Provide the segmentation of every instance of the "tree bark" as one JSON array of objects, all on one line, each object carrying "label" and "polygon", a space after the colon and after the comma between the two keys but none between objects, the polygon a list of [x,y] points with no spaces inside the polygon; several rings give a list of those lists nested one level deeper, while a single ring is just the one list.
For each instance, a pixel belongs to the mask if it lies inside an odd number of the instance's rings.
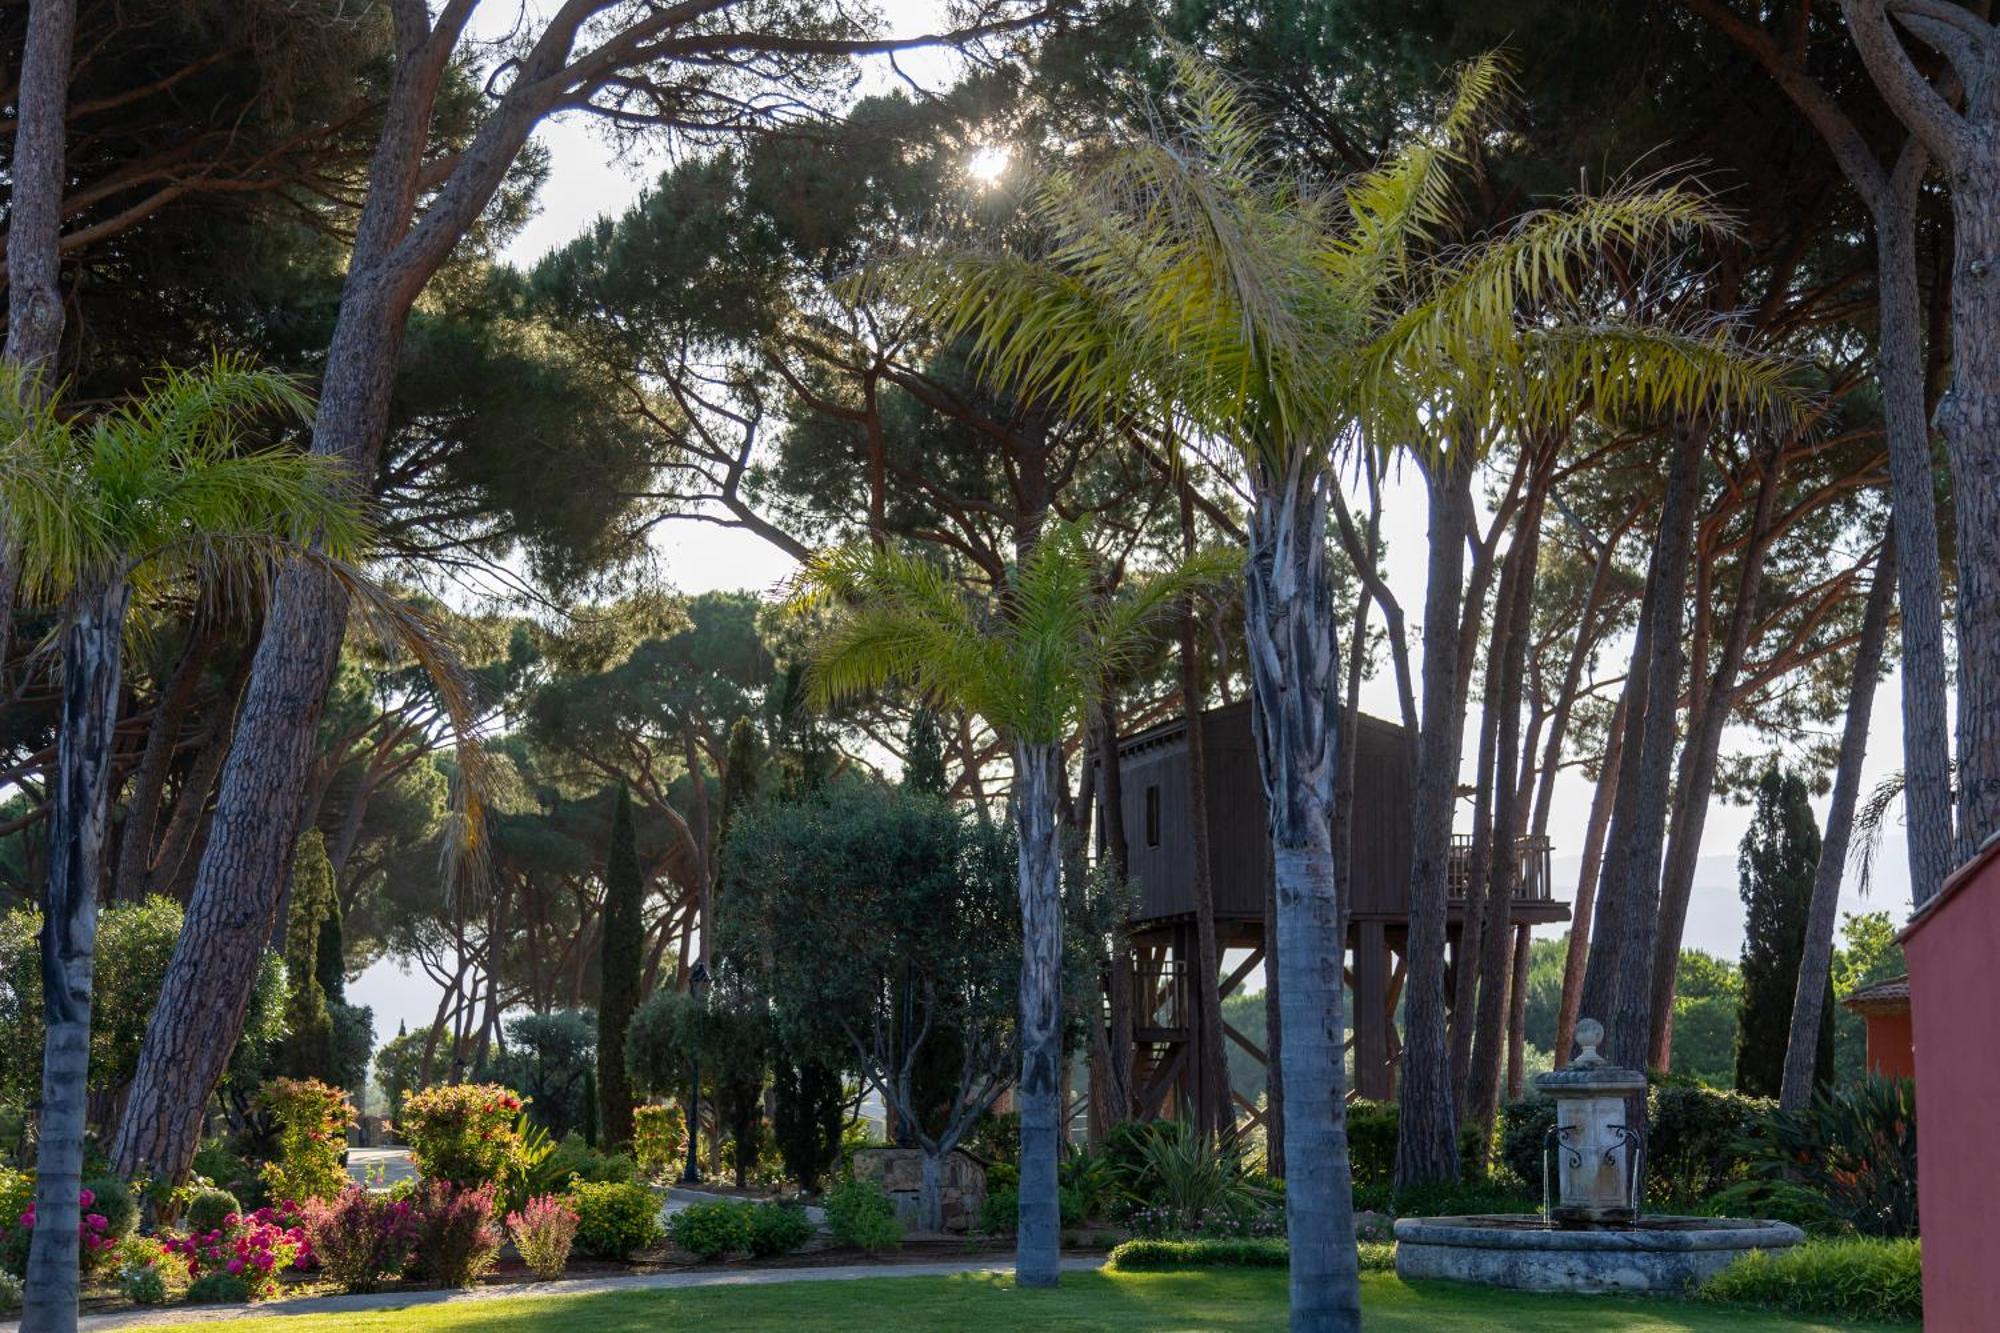
[{"label": "tree bark", "polygon": [[1695,423],[1682,423],[1675,441],[1676,455],[1661,520],[1653,576],[1660,594],[1655,605],[1655,626],[1647,645],[1650,654],[1640,787],[1626,860],[1626,897],[1622,926],[1625,938],[1621,953],[1625,975],[1620,976],[1613,1021],[1607,1025],[1618,1059],[1643,1061],[1650,1033],[1652,952],[1657,935],[1662,847],[1682,673],[1681,635],[1703,432]]},{"label": "tree bark", "polygon": [[[1994,242],[2000,241],[2000,143],[1991,37],[1976,54],[1938,46],[1957,69],[1968,100],[1961,114],[1924,80],[1890,26],[1883,0],[1841,0],[1851,36],[1885,102],[1913,133],[1891,173],[1884,173],[1832,99],[1798,73],[1779,81],[1819,129],[1866,200],[1876,223],[1880,301],[1879,361],[1890,458],[1902,620],[1906,807],[1914,904],[1920,909],[1939,889],[1955,858],[1966,859],[1991,829],[2000,800],[2000,596],[2000,448],[2000,343],[1991,337],[2000,273],[1995,272]],[[1950,776],[1945,755],[1945,679],[1931,453],[1924,401],[1923,326],[1913,221],[1928,158],[1935,158],[1950,181],[1954,228],[1950,323],[1952,382],[1934,417],[1952,467],[1958,538],[1958,829],[1953,846]],[[1922,37],[1924,19],[1898,16]]]},{"label": "tree bark", "polygon": [[1457,654],[1451,647],[1459,628],[1459,602],[1470,507],[1470,468],[1461,464],[1444,473],[1436,467],[1425,468],[1429,511],[1429,565],[1424,613],[1422,674],[1423,718],[1414,783],[1414,841],[1404,995],[1404,1034],[1399,1095],[1396,1183],[1398,1190],[1458,1179],[1457,1118],[1446,1029],[1445,980],[1449,848],[1463,724]]},{"label": "tree bark", "polygon": [[[35,0],[29,5],[20,72],[14,98],[16,115],[11,157],[7,239],[8,333],[2,358],[24,376],[23,390],[37,399],[53,391],[65,317],[59,282],[59,239],[66,174],[66,118],[77,0]],[[11,655],[14,612],[20,572],[12,523],[0,513],[0,669]]]},{"label": "tree bark", "polygon": [[[1698,474],[1699,436],[1685,429],[1675,439],[1628,681],[1624,738],[1596,905],[1596,919],[1578,1013],[1602,1021],[1608,1034],[1608,1057],[1636,1064],[1644,1059],[1646,1024],[1643,1019],[1622,1030],[1616,1022],[1628,971],[1642,961],[1629,951],[1639,931],[1631,919],[1642,910],[1651,918],[1657,891],[1657,852],[1646,869],[1647,822],[1653,823],[1651,843],[1657,849],[1664,814],[1666,750],[1670,749],[1677,691],[1679,580],[1667,578],[1676,563],[1684,579],[1687,535]],[[1645,926],[1645,963],[1650,966],[1651,920]],[[1639,978],[1649,1002],[1650,982]],[[1683,557],[1676,562],[1670,553],[1678,546]]]},{"label": "tree bark", "polygon": [[1062,1060],[1061,979],[1063,936],[1058,766],[1062,763],[1060,742],[1015,742],[1016,793],[1014,802],[1019,840],[1019,891],[1023,928],[1023,956],[1020,986],[1022,1075],[1017,1089],[1020,1120],[1019,1209],[1015,1281],[1025,1287],[1054,1287],[1059,1279],[1060,1217],[1057,1171],[1061,1136],[1060,1071]]},{"label": "tree bark", "polygon": [[1519,844],[1527,822],[1526,780],[1533,764],[1521,741],[1521,707],[1538,564],[1544,484],[1534,487],[1523,510],[1512,559],[1514,587],[1506,601],[1511,621],[1506,637],[1498,698],[1489,698],[1487,708],[1498,710],[1495,752],[1495,792],[1491,872],[1487,886],[1481,979],[1468,1103],[1474,1122],[1481,1127],[1481,1144],[1489,1143],[1498,1109],[1503,1061],[1506,1056],[1510,994],[1516,970],[1512,961],[1515,931],[1510,913],[1519,875]]},{"label": "tree bark", "polygon": [[[1219,990],[1221,973],[1214,904],[1207,783],[1202,665],[1193,598],[1183,604],[1179,628],[1179,672],[1186,726],[1189,811],[1193,855],[1192,882],[1196,913],[1197,975],[1193,982],[1202,1066],[1198,1072],[1200,1111],[1197,1127],[1201,1132],[1219,1134],[1234,1124]],[[1183,555],[1191,559],[1196,550],[1191,484],[1183,477],[1180,484]]]},{"label": "tree bark", "polygon": [[1594,793],[1582,853],[1577,893],[1567,944],[1563,984],[1553,1058],[1554,1067],[1559,1070],[1568,1064],[1579,1014],[1602,852],[1619,777],[1628,702],[1632,694],[1628,683],[1608,727],[1606,750],[1600,762],[1600,776]]},{"label": "tree bark", "polygon": [[1810,903],[1780,1094],[1780,1106],[1786,1110],[1800,1110],[1811,1100],[1830,968],[1839,898],[1866,751],[1874,694],[1878,683],[1896,579],[1896,550],[1893,534],[1884,541],[1866,606],[1849,693],[1849,699],[1823,842]]},{"label": "tree bark", "polygon": [[[175,1182],[184,1176],[198,1146],[202,1111],[239,1032],[280,887],[285,880],[316,727],[338,659],[347,617],[346,597],[324,574],[293,564],[277,576],[183,928],[146,1036],[112,1156],[119,1173]],[[496,111],[419,225],[411,227],[435,95],[457,36],[455,26],[431,31],[420,6],[396,10],[398,55],[323,377],[313,433],[312,452],[347,463],[356,487],[374,471],[386,429],[389,395],[410,307],[423,285],[493,192],[532,125]],[[538,45],[515,86],[541,75],[549,55]]]},{"label": "tree bark", "polygon": [[1284,1045],[1286,1205],[1290,1260],[1290,1325],[1295,1333],[1359,1330],[1360,1302],[1343,1094],[1343,904],[1330,840],[1339,718],[1334,604],[1326,565],[1327,479],[1307,472],[1303,449],[1282,477],[1262,472],[1249,518],[1245,622],[1256,738],[1273,852]]},{"label": "tree bark", "polygon": [[205,620],[195,626],[174,670],[162,688],[142,754],[132,778],[132,788],[119,833],[119,851],[114,880],[114,897],[127,902],[144,898],[164,789],[175,754],[183,722],[220,635],[219,627]]},{"label": "tree bark", "polygon": [[50,861],[40,946],[46,1036],[35,1182],[36,1223],[30,1244],[22,1327],[28,1333],[72,1333],[77,1326],[79,1290],[79,1201],[86,1123],[98,878],[104,846],[120,678],[123,627],[130,587],[120,579],[73,599],[70,618],[62,630],[61,726],[50,829]]},{"label": "tree bark", "polygon": [[[1761,587],[1776,514],[1782,467],[1782,444],[1772,446],[1758,494],[1721,655],[1708,682],[1682,751],[1659,910],[1659,932],[1655,941],[1650,1008],[1649,1067],[1669,1068],[1673,1011],[1679,955],[1724,729],[1732,714],[1741,669],[1760,610]],[[1707,615],[1707,606],[1696,606],[1696,615]]]}]

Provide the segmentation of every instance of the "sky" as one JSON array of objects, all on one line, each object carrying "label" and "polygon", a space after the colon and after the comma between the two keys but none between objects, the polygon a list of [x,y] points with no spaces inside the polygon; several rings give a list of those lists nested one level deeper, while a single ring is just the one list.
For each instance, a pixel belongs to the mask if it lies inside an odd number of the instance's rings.
[{"label": "sky", "polygon": [[[536,137],[551,153],[551,174],[540,198],[540,211],[512,240],[504,256],[517,265],[531,264],[604,216],[620,214],[667,163],[664,154],[624,155],[582,117],[572,114],[545,124]],[[718,590],[771,591],[795,568],[790,558],[756,536],[706,523],[669,522],[654,540],[660,567],[673,588],[689,595]],[[1749,808],[1718,801],[1709,810],[1683,944],[1731,959],[1738,957],[1743,937],[1742,907],[1737,894],[1736,849],[1750,822]],[[1384,493],[1385,579],[1408,612],[1419,619],[1425,582],[1426,504],[1420,480],[1393,476]],[[421,972],[407,972],[393,959],[370,967],[349,990],[354,1003],[374,1005],[378,1040],[393,1036],[400,1021],[418,1030],[434,1016],[439,992]],[[1557,898],[1573,901],[1593,787],[1581,776],[1567,771],[1558,777],[1549,830]],[[1843,912],[1888,911],[1899,922],[1909,911],[1906,847],[1898,824],[1883,837],[1869,895],[1861,897],[1851,868],[1841,890]],[[1863,791],[1901,767],[1900,679],[1892,674],[1877,687]],[[935,7],[916,0],[893,0],[882,6],[893,33],[930,31],[938,23]],[[1391,676],[1385,669],[1363,686],[1363,709],[1393,720],[1399,712]],[[925,82],[949,78],[949,60],[920,53],[899,58],[901,71]],[[478,34],[491,36],[513,21],[515,6],[489,2]],[[1748,748],[1752,743],[1741,733],[1725,736],[1725,748]],[[1479,734],[1476,704],[1466,734]],[[1814,807],[1823,824],[1826,800],[1819,798]],[[864,78],[864,85],[884,77],[879,71]],[[1542,928],[1542,934],[1562,934],[1559,926]]]}]

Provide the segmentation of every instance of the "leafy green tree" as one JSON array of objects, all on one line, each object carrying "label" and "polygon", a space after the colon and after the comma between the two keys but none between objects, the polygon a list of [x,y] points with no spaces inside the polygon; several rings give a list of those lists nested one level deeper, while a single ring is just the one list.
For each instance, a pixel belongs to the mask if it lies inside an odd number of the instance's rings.
[{"label": "leafy green tree", "polygon": [[818,1194],[823,1177],[839,1162],[849,1102],[841,1064],[821,1050],[798,1050],[780,1041],[772,1063],[773,1136],[787,1171],[803,1193]]},{"label": "leafy green tree", "polygon": [[944,742],[936,714],[928,708],[920,707],[913,713],[907,735],[902,785],[906,790],[942,797],[948,795],[950,786],[947,772]]},{"label": "leafy green tree", "polygon": [[704,1103],[730,1135],[730,1159],[738,1186],[744,1185],[761,1149],[763,1092],[770,1069],[772,1031],[768,1007],[727,956],[719,964],[707,995],[699,1002],[685,992],[659,990],[632,1018],[627,1037],[627,1064],[635,1088],[646,1095],[677,1093],[686,1106],[693,1065],[698,1054]]},{"label": "leafy green tree", "polygon": [[644,880],[636,852],[629,789],[619,786],[605,866],[605,907],[601,946],[597,1050],[598,1113],[603,1141],[615,1151],[629,1147],[633,1132],[633,1094],[624,1056],[627,1028],[640,1001],[644,960]]},{"label": "leafy green tree", "polygon": [[[1019,1069],[1021,1034],[1016,994],[1021,969],[1023,920],[1014,893],[1019,864],[1006,833],[935,797],[850,779],[801,800],[767,802],[745,813],[727,849],[731,878],[740,887],[724,918],[732,953],[761,961],[779,1038],[792,1053],[815,1052],[826,1065],[851,1064],[876,1091],[924,1155],[919,1225],[939,1227],[941,1166]],[[940,1047],[948,1053],[952,1077],[939,1098],[928,1097],[919,1074]]]},{"label": "leafy green tree", "polygon": [[[1790,1002],[1796,988],[1821,840],[1804,779],[1773,764],[1757,782],[1753,820],[1739,851],[1739,890],[1746,909],[1745,940],[1740,968],[1742,983],[1735,1065],[1737,1090],[1755,1096],[1776,1097],[1781,1089],[1790,1022]],[[1820,1030],[1816,1083],[1824,1084],[1832,1075],[1833,1007],[1829,996]]]},{"label": "leafy green tree", "polygon": [[507,1053],[494,1065],[494,1078],[521,1093],[528,1102],[527,1115],[557,1140],[581,1129],[597,1114],[594,1098],[586,1099],[585,1092],[595,1090],[587,1076],[595,1069],[598,1034],[597,1016],[587,1008],[519,1015],[506,1021]]},{"label": "leafy green tree", "polygon": [[1182,597],[1218,582],[1238,566],[1233,556],[1213,551],[1144,579],[1129,580],[1114,598],[1100,594],[1097,567],[1076,525],[1052,520],[990,604],[970,599],[946,571],[921,558],[863,541],[824,553],[806,567],[803,607],[827,606],[834,616],[813,649],[812,688],[827,701],[895,682],[913,687],[925,698],[979,715],[1013,747],[1023,949],[1020,984],[1022,1073],[1018,1087],[1022,1139],[1017,1279],[1029,1285],[1053,1285],[1058,1279],[1060,1104],[1063,944],[1062,869],[1063,742],[1097,707],[1102,691],[1145,647]]},{"label": "leafy green tree", "polygon": [[424,1031],[410,1032],[405,1025],[399,1025],[398,1034],[390,1040],[375,1054],[374,1065],[375,1077],[385,1096],[384,1114],[392,1121],[400,1114],[404,1099],[409,1093],[422,1090],[428,1086],[421,1074],[427,1035]]}]

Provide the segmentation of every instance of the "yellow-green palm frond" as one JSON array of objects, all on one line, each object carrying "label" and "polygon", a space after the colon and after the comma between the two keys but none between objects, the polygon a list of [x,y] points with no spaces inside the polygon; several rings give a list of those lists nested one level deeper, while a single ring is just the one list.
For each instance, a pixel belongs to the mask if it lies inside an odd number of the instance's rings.
[{"label": "yellow-green palm frond", "polygon": [[1413,138],[1381,165],[1358,174],[1343,189],[1351,225],[1337,236],[1328,256],[1330,275],[1358,299],[1368,290],[1393,281],[1405,271],[1412,248],[1447,231],[1457,214],[1457,175],[1471,160],[1477,138],[1491,126],[1514,92],[1512,60],[1504,51],[1494,50],[1471,60],[1458,70],[1449,107],[1438,122]]},{"label": "yellow-green palm frond", "polygon": [[1529,372],[1511,383],[1517,396],[1505,408],[1525,421],[1567,421],[1582,411],[1612,426],[1652,423],[1674,412],[1705,411],[1717,417],[1745,416],[1788,425],[1806,419],[1815,407],[1815,396],[1801,380],[1796,362],[1743,347],[1729,324],[1720,320],[1688,327],[1635,319],[1609,319],[1529,331],[1524,338],[1523,361]]},{"label": "yellow-green palm frond", "polygon": [[1244,554],[1240,548],[1215,546],[1200,550],[1181,562],[1127,583],[1104,607],[1093,630],[1092,674],[1099,679],[1116,678],[1138,667],[1166,619],[1190,596],[1210,596],[1237,585],[1243,576]]},{"label": "yellow-green palm frond", "polygon": [[835,616],[816,642],[807,674],[808,691],[820,706],[883,686],[902,683],[926,695],[971,707],[990,693],[983,627],[973,603],[939,566],[909,553],[858,542],[819,553],[802,568],[792,600],[795,610],[831,609]]}]

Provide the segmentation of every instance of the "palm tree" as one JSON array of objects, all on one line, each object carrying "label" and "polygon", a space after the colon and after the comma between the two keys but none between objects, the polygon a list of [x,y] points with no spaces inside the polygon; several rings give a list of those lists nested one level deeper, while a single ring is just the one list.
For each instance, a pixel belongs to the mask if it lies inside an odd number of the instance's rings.
[{"label": "palm tree", "polygon": [[44,402],[18,374],[0,389],[0,502],[19,541],[23,596],[60,606],[61,729],[52,796],[47,902],[41,944],[46,1033],[35,1208],[23,1327],[38,1333],[76,1328],[78,1294],[78,1225],[97,899],[128,610],[170,585],[239,586],[269,564],[316,543],[323,561],[340,561],[364,549],[368,532],[343,474],[328,461],[283,448],[244,448],[239,433],[257,416],[275,412],[305,416],[308,400],[289,378],[236,361],[220,360],[200,371],[165,371],[137,400],[101,411],[74,412],[56,396]]},{"label": "palm tree", "polygon": [[1023,1286],[1055,1286],[1059,1270],[1059,1205],[1062,913],[1060,805],[1064,795],[1063,742],[1097,709],[1104,683],[1126,673],[1185,595],[1231,577],[1239,565],[1233,553],[1207,551],[1106,596],[1099,591],[1099,571],[1077,526],[1052,520],[993,598],[970,596],[946,569],[911,554],[862,542],[834,549],[811,560],[802,576],[801,607],[830,606],[836,617],[815,642],[809,684],[822,702],[895,682],[981,718],[1012,745],[1024,955],[1020,983],[1022,1072],[1018,1090],[1021,1138],[1016,1280]]},{"label": "palm tree", "polygon": [[1333,604],[1325,559],[1331,463],[1343,447],[1417,448],[1434,469],[1468,464],[1488,434],[1587,400],[1607,417],[1646,412],[1697,397],[1759,402],[1783,397],[1783,366],[1739,353],[1724,326],[1659,327],[1594,311],[1588,321],[1525,318],[1584,295],[1571,259],[1607,245],[1646,245],[1723,228],[1721,216],[1686,190],[1631,190],[1528,221],[1502,244],[1439,260],[1440,238],[1453,220],[1453,172],[1507,84],[1505,63],[1494,55],[1469,64],[1440,123],[1381,166],[1333,190],[1283,173],[1259,152],[1260,131],[1234,85],[1193,55],[1175,51],[1177,116],[1151,115],[1141,131],[1048,178],[1030,208],[1044,242],[1036,254],[938,249],[895,264],[878,277],[952,336],[969,336],[983,372],[998,385],[1088,419],[1167,418],[1232,448],[1248,483],[1245,622],[1254,720],[1275,868],[1292,1328],[1358,1329],[1359,1293],[1341,1084],[1343,929],[1330,826],[1339,717]]}]

